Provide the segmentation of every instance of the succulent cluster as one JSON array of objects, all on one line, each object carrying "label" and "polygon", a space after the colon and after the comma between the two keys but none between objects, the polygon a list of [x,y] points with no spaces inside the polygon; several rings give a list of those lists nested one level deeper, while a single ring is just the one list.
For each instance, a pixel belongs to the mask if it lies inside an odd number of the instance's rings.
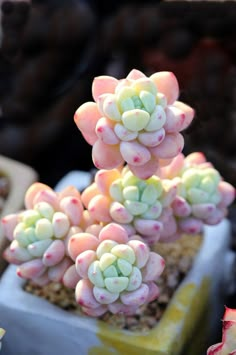
[{"label": "succulent cluster", "polygon": [[179,132],[186,128],[193,120],[194,112],[192,108],[178,101],[179,89],[177,80],[173,73],[167,72],[154,73],[149,79],[141,72],[137,70],[132,70],[125,79],[120,80],[107,76],[96,77],[93,83],[92,91],[95,102],[88,102],[79,107],[75,114],[75,121],[87,142],[93,146],[92,156],[95,166],[100,169],[115,169],[125,162],[133,173],[140,178],[146,179],[152,176],[161,164],[161,160],[174,158],[183,149],[184,141],[182,136]]},{"label": "succulent cluster", "polygon": [[110,223],[101,229],[98,236],[88,233],[82,233],[76,234],[69,240],[69,253],[75,261],[75,267],[80,279],[76,285],[75,293],[77,302],[81,305],[84,312],[90,315],[97,316],[102,314],[109,310],[113,313],[121,312],[128,314],[134,313],[139,306],[156,298],[159,293],[158,287],[154,283],[162,272],[165,264],[164,259],[156,253],[150,251],[147,245],[141,241],[136,239],[129,239],[128,234],[124,228],[114,223]]},{"label": "succulent cluster", "polygon": [[162,218],[175,198],[177,189],[176,185],[169,180],[161,180],[158,176],[154,175],[148,179],[143,180],[134,175],[127,166],[123,169],[99,170],[95,176],[95,182],[87,188],[82,194],[82,201],[94,220],[105,223],[114,222],[120,224],[127,229],[129,236],[136,233],[144,237],[146,242],[150,243],[159,239],[163,230]]},{"label": "succulent cluster", "polygon": [[76,301],[87,315],[98,316],[106,312],[131,314],[136,312],[138,307],[157,298],[159,293],[156,282],[164,268],[165,262],[161,256],[152,251],[152,245],[158,241],[165,242],[176,240],[184,233],[195,234],[201,232],[204,224],[217,224],[227,215],[227,208],[234,198],[235,192],[234,188],[223,180],[220,175],[201,153],[193,153],[186,157],[181,154],[183,146],[183,138],[180,132],[190,124],[193,118],[194,112],[190,107],[176,100],[179,93],[177,80],[172,73],[164,72],[156,73],[149,78],[139,71],[133,69],[125,79],[119,80],[105,75],[94,80],[92,91],[95,102],[84,103],[75,113],[75,121],[88,143],[94,146],[92,152],[94,164],[99,168],[92,183],[81,194],[75,187],[69,187],[58,193],[46,185],[37,182],[28,189],[25,199],[25,210],[2,218],[3,233],[11,242],[4,255],[9,262],[18,265],[17,272],[20,277],[30,279],[39,284],[45,284],[51,281],[60,281],[67,287],[74,288]]},{"label": "succulent cluster", "polygon": [[12,214],[7,216],[2,219],[2,225],[5,235],[11,240],[11,244],[5,251],[4,256],[10,262],[19,265],[17,271],[18,275],[24,278],[31,279],[38,283],[46,283],[50,281],[60,281],[67,269],[72,264],[67,252],[67,241],[72,231],[74,226],[78,227],[83,218],[83,207],[80,198],[79,192],[73,187],[69,187],[58,194],[45,184],[35,183],[28,190],[25,197],[25,204],[28,209],[17,214]]},{"label": "succulent cluster", "polygon": [[223,319],[223,327],[222,342],[211,346],[207,351],[207,355],[235,355],[236,353],[236,311],[235,309],[231,309],[226,307],[225,313]]},{"label": "succulent cluster", "polygon": [[233,202],[235,195],[235,191],[232,185],[224,181],[217,170],[213,167],[211,163],[207,162],[205,156],[201,153],[193,153],[185,157],[181,153],[166,167],[162,167],[162,177],[173,179],[177,186],[177,195],[172,204],[173,213],[177,223],[179,233],[186,233],[195,234],[202,231],[204,224],[211,225],[218,224],[227,214],[227,207]]}]

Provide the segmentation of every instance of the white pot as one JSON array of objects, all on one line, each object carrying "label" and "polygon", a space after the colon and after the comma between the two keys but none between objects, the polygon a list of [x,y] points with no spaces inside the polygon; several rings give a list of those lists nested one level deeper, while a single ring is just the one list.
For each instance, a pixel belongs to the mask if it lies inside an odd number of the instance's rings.
[{"label": "white pot", "polygon": [[[203,245],[195,260],[193,267],[174,295],[172,300],[157,327],[144,336],[136,333],[114,329],[95,319],[74,315],[63,310],[38,297],[24,292],[22,288],[24,281],[15,275],[15,266],[8,267],[0,282],[0,324],[7,331],[4,340],[4,355],[87,355],[93,355],[97,354],[106,355],[110,354],[121,355],[130,354],[161,355],[180,354],[193,334],[197,338],[196,328],[199,321],[206,309],[210,310],[212,323],[219,323],[220,317],[217,306],[224,307],[219,301],[222,294],[222,282],[224,278],[225,266],[230,239],[230,224],[226,219],[218,225],[205,228]],[[183,354],[193,355],[192,351]],[[176,311],[178,315],[178,320],[175,319]]]}]

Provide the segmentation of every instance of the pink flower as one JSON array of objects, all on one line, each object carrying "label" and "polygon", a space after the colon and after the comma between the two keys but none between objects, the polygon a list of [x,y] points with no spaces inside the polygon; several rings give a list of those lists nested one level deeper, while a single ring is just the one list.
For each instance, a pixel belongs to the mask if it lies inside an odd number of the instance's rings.
[{"label": "pink flower", "polygon": [[146,179],[154,175],[162,160],[174,158],[182,150],[184,143],[182,135],[179,133],[191,123],[194,113],[192,108],[177,100],[179,93],[178,83],[173,73],[167,72],[154,73],[149,79],[141,72],[137,70],[132,70],[125,79],[119,80],[109,76],[101,76],[94,79],[92,91],[95,102],[88,102],[79,107],[74,118],[78,127],[89,144],[93,145],[92,156],[95,166],[100,169],[114,169],[126,162],[133,173],[140,178]]}]

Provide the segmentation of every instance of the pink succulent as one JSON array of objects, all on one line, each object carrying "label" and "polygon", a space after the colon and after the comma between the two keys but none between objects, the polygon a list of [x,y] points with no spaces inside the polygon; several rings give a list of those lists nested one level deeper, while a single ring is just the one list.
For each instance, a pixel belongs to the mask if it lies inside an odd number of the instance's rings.
[{"label": "pink succulent", "polygon": [[68,238],[74,233],[83,230],[78,226],[83,223],[83,206],[80,197],[80,193],[73,187],[68,187],[58,194],[48,186],[40,183],[35,183],[26,191],[25,202],[26,210],[22,211],[17,214],[12,214],[7,216],[2,219],[2,223],[3,233],[11,242],[10,246],[4,251],[4,257],[11,263],[18,265],[17,274],[22,277],[28,279],[33,279],[35,282],[43,284],[49,282],[50,280],[57,281],[61,280],[65,272],[72,263],[67,251]]},{"label": "pink succulent", "polygon": [[78,276],[71,274],[71,278],[76,278],[69,283],[74,284],[77,282],[75,289],[76,300],[81,306],[83,311],[90,316],[97,316],[101,315],[107,311],[114,313],[123,313],[134,314],[138,307],[153,300],[158,297],[159,291],[155,282],[163,271],[165,263],[163,258],[159,255],[150,251],[147,245],[138,239],[129,240],[126,230],[118,224],[110,223],[101,229],[98,236],[88,233],[78,233],[71,237],[68,248],[71,257],[75,262],[75,267],[80,279],[77,283]]},{"label": "pink succulent", "polygon": [[94,220],[101,222],[105,224],[112,222],[120,224],[127,229],[129,236],[137,233],[144,237],[146,242],[150,245],[159,239],[163,226],[161,220],[166,209],[169,208],[176,195],[177,190],[177,186],[173,184],[168,180],[162,180],[154,175],[148,179],[142,180],[134,175],[127,166],[121,170],[115,169],[98,171],[95,176],[95,182],[82,192],[82,201]]},{"label": "pink succulent", "polygon": [[236,353],[236,311],[235,309],[231,309],[226,307],[225,313],[223,319],[223,327],[222,342],[211,346],[207,351],[207,355],[235,355]]},{"label": "pink succulent", "polygon": [[95,166],[100,169],[114,169],[126,162],[133,173],[140,178],[146,179],[155,174],[162,160],[171,159],[181,152],[185,141],[180,133],[190,124],[195,113],[192,108],[177,100],[179,93],[178,81],[172,72],[160,72],[147,77],[141,72],[137,70],[132,70],[125,79],[119,80],[109,76],[101,76],[94,79],[92,87],[92,92],[95,102],[88,102],[79,107],[75,114],[75,122],[82,133],[87,142],[93,146],[92,156]]},{"label": "pink succulent", "polygon": [[[176,196],[171,206],[178,225],[177,235],[183,233],[195,234],[201,232],[204,224],[211,225],[217,224],[227,215],[227,207],[233,202],[235,195],[235,190],[233,186],[223,180],[218,171],[213,167],[211,163],[207,162],[205,156],[201,153],[196,152],[185,157],[180,154],[167,166],[161,168],[161,174],[162,178],[168,178],[176,182],[178,187]],[[165,235],[162,240],[165,241]],[[165,228],[163,229],[167,232]]]}]

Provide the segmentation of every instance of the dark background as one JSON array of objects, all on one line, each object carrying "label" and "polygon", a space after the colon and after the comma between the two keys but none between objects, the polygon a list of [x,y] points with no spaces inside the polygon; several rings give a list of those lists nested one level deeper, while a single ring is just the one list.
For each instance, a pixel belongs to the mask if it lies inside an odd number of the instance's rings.
[{"label": "dark background", "polygon": [[[147,75],[163,70],[169,70],[175,73],[180,85],[180,99],[196,109],[196,116],[190,127],[184,132],[185,142],[184,154],[201,150],[216,167],[227,181],[236,186],[236,31],[236,1],[202,1],[196,2],[186,1],[100,1],[58,0],[6,1],[0,0],[2,10],[0,60],[0,153],[30,165],[38,171],[41,182],[54,186],[58,180],[70,170],[89,170],[93,168],[91,157],[91,147],[85,142],[73,121],[74,112],[82,103],[91,99],[91,86],[94,76],[105,74],[113,75],[119,78],[125,77],[132,68],[140,69]],[[234,205],[230,210],[230,217],[234,233],[232,248],[236,251],[236,210]],[[236,297],[234,293],[226,300],[227,306],[236,307]]]}]

